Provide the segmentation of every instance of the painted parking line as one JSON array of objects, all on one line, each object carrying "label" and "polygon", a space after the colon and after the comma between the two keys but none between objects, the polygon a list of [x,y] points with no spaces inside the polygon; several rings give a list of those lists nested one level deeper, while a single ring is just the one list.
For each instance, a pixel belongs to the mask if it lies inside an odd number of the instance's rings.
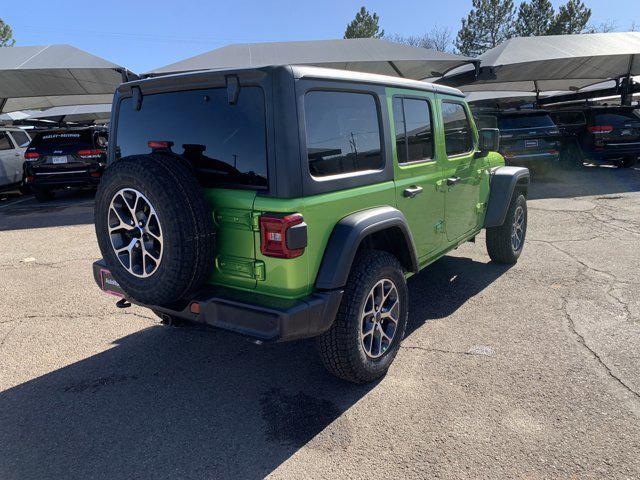
[{"label": "painted parking line", "polygon": [[18,199],[14,201],[9,200],[8,203],[4,204],[0,204],[0,209],[2,209],[10,207],[27,201],[32,199],[32,197],[28,197],[24,198]]}]

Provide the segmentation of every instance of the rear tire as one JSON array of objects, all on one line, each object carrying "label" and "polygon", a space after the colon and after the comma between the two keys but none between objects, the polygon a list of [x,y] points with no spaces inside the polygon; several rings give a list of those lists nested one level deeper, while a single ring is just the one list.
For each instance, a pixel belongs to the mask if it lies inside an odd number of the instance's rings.
[{"label": "rear tire", "polygon": [[515,264],[522,252],[525,241],[527,225],[527,206],[525,196],[516,191],[513,196],[508,209],[504,224],[498,227],[491,227],[487,228],[486,237],[486,244],[489,256],[495,262],[503,264]]},{"label": "rear tire", "polygon": [[37,187],[33,187],[33,194],[37,201],[42,203],[51,200],[54,196],[53,192],[50,190],[45,188]]},{"label": "rear tire", "polygon": [[621,168],[630,168],[634,167],[637,163],[638,161],[637,157],[626,157],[624,158],[618,162],[618,166]]},{"label": "rear tire", "polygon": [[[339,378],[358,384],[371,382],[385,375],[396,355],[405,332],[408,312],[408,292],[402,267],[396,258],[387,252],[374,250],[364,250],[359,253],[354,261],[336,318],[331,328],[317,339],[317,346],[322,361],[327,370]],[[394,315],[396,322],[391,320]]]},{"label": "rear tire", "polygon": [[[96,234],[102,255],[115,280],[119,283],[127,295],[143,304],[166,305],[189,297],[203,286],[214,267],[214,228],[211,210],[196,179],[183,164],[163,155],[140,155],[118,160],[107,169],[96,194],[95,213]],[[130,248],[122,250],[123,245]]]}]

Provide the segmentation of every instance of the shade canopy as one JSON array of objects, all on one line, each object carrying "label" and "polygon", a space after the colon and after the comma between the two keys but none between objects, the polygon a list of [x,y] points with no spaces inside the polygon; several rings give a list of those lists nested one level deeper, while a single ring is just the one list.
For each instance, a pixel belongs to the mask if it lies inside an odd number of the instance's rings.
[{"label": "shade canopy", "polygon": [[309,65],[396,76],[419,80],[430,77],[439,77],[449,70],[474,61],[467,57],[401,44],[379,39],[365,38],[354,39],[238,44],[230,45],[153,70],[147,75],[155,75],[213,69],[234,69],[292,64],[301,65]]},{"label": "shade canopy", "polygon": [[534,37],[517,37],[508,40],[478,57],[480,64],[479,74],[468,68],[459,68],[438,82],[457,87],[466,92],[496,90],[535,92],[566,90],[574,91],[599,82],[640,74],[640,32],[609,33],[573,35],[561,35]]},{"label": "shade canopy", "polygon": [[39,109],[65,105],[98,104],[110,103],[116,87],[126,79],[136,78],[136,76],[123,67],[69,45],[50,45],[46,46],[33,46],[0,48],[0,112],[9,112],[28,109]]},{"label": "shade canopy", "polygon": [[66,106],[56,107],[33,113],[25,120],[48,120],[60,123],[73,122],[84,123],[109,120],[111,112],[111,103],[107,104]]}]

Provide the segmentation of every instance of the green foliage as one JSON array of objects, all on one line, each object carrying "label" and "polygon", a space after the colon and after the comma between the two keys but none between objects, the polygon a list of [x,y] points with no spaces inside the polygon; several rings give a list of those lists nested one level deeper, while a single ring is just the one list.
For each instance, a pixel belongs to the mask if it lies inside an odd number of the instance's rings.
[{"label": "green foliage", "polygon": [[0,47],[10,47],[14,45],[15,41],[13,38],[13,33],[11,27],[7,24],[0,18]]},{"label": "green foliage", "polygon": [[607,32],[615,29],[615,25],[610,22],[595,26],[588,26],[592,11],[580,0],[568,0],[566,4],[560,6],[556,14],[550,0],[531,0],[520,3],[516,18],[513,0],[472,0],[472,8],[466,19],[462,19],[462,26],[458,33],[455,44],[460,53],[470,56],[476,56],[481,54],[513,36],[533,36],[567,34],[575,34],[587,32]]},{"label": "green foliage", "polygon": [[356,15],[354,20],[348,24],[344,36],[345,39],[354,38],[379,38],[384,36],[384,30],[380,30],[378,23],[380,19],[376,13],[370,14],[363,5]]},{"label": "green foliage", "polygon": [[548,34],[550,28],[554,20],[555,13],[553,6],[549,0],[532,0],[529,2],[524,2],[520,4],[518,11],[517,19],[514,28],[516,36],[539,36]]},{"label": "green foliage", "polygon": [[566,4],[561,6],[550,27],[549,34],[575,34],[582,33],[586,28],[591,16],[591,10],[580,0],[569,0]]},{"label": "green foliage", "polygon": [[456,47],[463,55],[476,56],[496,46],[513,35],[513,21],[515,13],[513,0],[472,0],[472,8],[466,19],[462,19],[462,26],[456,38]]}]

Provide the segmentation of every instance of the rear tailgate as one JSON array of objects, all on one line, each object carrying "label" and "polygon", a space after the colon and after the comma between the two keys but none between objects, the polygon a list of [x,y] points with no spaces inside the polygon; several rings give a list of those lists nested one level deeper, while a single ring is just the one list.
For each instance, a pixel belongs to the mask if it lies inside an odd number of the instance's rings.
[{"label": "rear tailgate", "polygon": [[594,136],[596,146],[627,149],[637,147],[640,153],[640,110],[620,108],[602,112],[596,112],[594,125],[588,129]]},{"label": "rear tailgate", "polygon": [[35,174],[65,174],[84,173],[101,161],[106,161],[106,149],[95,147],[92,130],[81,130],[79,131],[64,131],[48,132],[37,135],[27,149],[25,157],[32,161],[32,169]]}]

